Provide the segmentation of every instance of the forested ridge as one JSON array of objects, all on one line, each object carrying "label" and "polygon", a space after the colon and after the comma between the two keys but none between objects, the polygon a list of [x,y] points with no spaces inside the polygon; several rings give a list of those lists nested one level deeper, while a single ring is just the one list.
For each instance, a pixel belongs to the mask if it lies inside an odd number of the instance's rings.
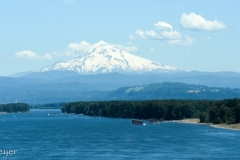
[{"label": "forested ridge", "polygon": [[25,103],[11,103],[9,104],[0,104],[0,112],[14,113],[15,112],[28,112],[29,110],[29,105]]},{"label": "forested ridge", "polygon": [[100,101],[78,102],[71,102],[66,104],[61,109],[63,113],[68,113],[83,114],[91,116],[98,116],[120,118],[129,118],[148,119],[152,118],[156,119],[171,120],[178,120],[186,118],[200,118],[200,122],[213,123],[217,124],[222,123],[226,123],[231,124],[240,122],[240,99],[227,99],[223,100],[149,100],[127,101]]},{"label": "forested ridge", "polygon": [[54,82],[54,84],[45,83],[37,85],[32,82],[30,84],[22,85],[5,85],[0,83],[1,92],[0,93],[0,103],[12,103],[13,98],[17,96],[19,101],[28,103],[29,104],[45,104],[65,102],[84,101],[99,101],[122,100],[136,100],[173,99],[201,100],[207,99],[212,100],[230,99],[235,98],[240,98],[240,88],[231,88],[211,87],[200,85],[189,84],[172,82],[156,83],[152,83],[143,85],[127,85],[128,87],[122,87],[118,89],[110,90],[107,86],[111,86],[111,83],[101,84],[99,82],[97,86],[101,87],[106,86],[105,90],[102,90],[97,87],[86,84],[74,82],[64,83],[60,83]]}]

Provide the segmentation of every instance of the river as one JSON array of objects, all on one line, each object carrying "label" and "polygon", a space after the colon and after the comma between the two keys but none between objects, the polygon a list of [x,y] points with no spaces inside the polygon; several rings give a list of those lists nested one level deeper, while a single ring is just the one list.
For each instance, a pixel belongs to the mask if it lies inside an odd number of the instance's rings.
[{"label": "river", "polygon": [[[205,125],[187,124],[183,123],[165,122],[157,125],[147,124],[144,126],[136,125],[132,125],[130,119],[117,119],[97,117],[80,116],[72,114],[60,114],[60,110],[32,110],[28,113],[22,113],[0,114],[0,158],[9,159],[45,159],[67,160],[74,159],[152,159],[229,159],[240,159],[239,149],[240,147],[240,131],[215,128]],[[47,112],[51,115],[46,115]]]}]

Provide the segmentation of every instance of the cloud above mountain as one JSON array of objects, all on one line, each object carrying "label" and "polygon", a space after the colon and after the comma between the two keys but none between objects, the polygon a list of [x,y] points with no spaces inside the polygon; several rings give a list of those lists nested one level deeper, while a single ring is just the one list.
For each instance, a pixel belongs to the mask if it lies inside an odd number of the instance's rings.
[{"label": "cloud above mountain", "polygon": [[[191,46],[197,39],[185,34],[181,33],[175,29],[172,25],[168,23],[163,21],[160,21],[155,24],[154,25],[154,29],[150,30],[144,30],[138,29],[135,31],[135,35],[136,35],[143,39],[148,40],[164,40],[168,42],[169,44],[174,45],[179,44],[177,45],[187,46]],[[192,12],[192,13],[187,14],[183,13],[180,18],[180,25],[184,28],[191,29],[189,30],[194,30],[211,31],[224,29],[227,28],[225,24],[216,20],[207,20],[200,15],[198,15]]]},{"label": "cloud above mountain", "polygon": [[127,46],[116,44],[111,44],[122,50],[128,52],[134,52],[138,51],[138,48],[137,47],[132,45],[133,46]]},{"label": "cloud above mountain", "polygon": [[[146,40],[156,40],[167,41],[170,45],[174,45],[191,46],[196,39],[188,35],[183,34],[178,31],[170,24],[166,22],[162,21],[158,21],[157,23],[153,25],[155,29],[149,30],[143,30],[139,29],[135,31],[135,33],[128,36],[126,40],[132,41],[139,37]],[[89,51],[94,45],[94,43],[90,43],[86,41],[81,41],[78,43],[74,42],[67,45],[66,49],[62,53],[58,53],[54,52],[52,53],[38,54],[30,50],[23,50],[14,54],[14,55],[9,58],[22,59],[30,60],[37,59],[41,59],[50,60],[60,56],[63,57],[76,57]],[[216,20],[211,21],[204,18],[200,15],[193,13],[188,13],[190,14],[182,13],[180,20],[180,25],[184,28],[195,30],[211,31],[216,30],[220,30],[226,28],[226,25]],[[128,52],[134,52],[138,51],[138,48],[130,43],[127,46],[119,44],[111,44],[122,50]],[[155,49],[151,47],[150,51],[154,53]]]},{"label": "cloud above mountain", "polygon": [[65,54],[68,56],[74,57],[80,54],[81,54],[85,53],[93,47],[93,44],[91,44],[85,41],[81,41],[78,43],[70,43],[68,46]]},{"label": "cloud above mountain", "polygon": [[142,38],[145,39],[166,40],[179,39],[180,39],[182,35],[177,31],[172,29],[174,28],[169,24],[168,23],[159,21],[159,22],[154,25],[155,29],[153,30],[148,31],[136,30],[136,32],[134,32]]},{"label": "cloud above mountain", "polygon": [[154,30],[145,31],[141,30],[136,30],[135,33],[136,34],[140,37],[144,39],[153,40],[166,40],[170,43],[169,44],[190,45],[191,45],[195,39],[190,37],[191,36],[183,35],[178,31],[173,29],[172,25],[169,24],[169,23],[161,21],[158,21],[154,26]]},{"label": "cloud above mountain", "polygon": [[184,46],[188,46],[192,44],[193,42],[193,41],[197,40],[193,38],[186,35],[180,39],[177,39],[169,41],[169,44],[174,45],[174,44],[178,44]]},{"label": "cloud above mountain", "polygon": [[[65,54],[66,56],[75,57],[76,57],[89,51],[96,43],[94,45],[94,43],[92,44],[86,41],[81,41],[78,43],[70,43],[67,48]],[[130,45],[127,46],[119,44],[111,44],[122,50],[128,52],[134,52],[138,51],[138,48],[136,46]]]},{"label": "cloud above mountain", "polygon": [[165,30],[173,30],[173,27],[169,24],[165,22],[159,21],[158,23],[154,25],[156,29]]},{"label": "cloud above mountain", "polygon": [[[153,25],[153,29],[145,30],[137,29],[134,34],[129,35],[126,39],[130,42],[126,45],[112,43],[111,45],[113,45],[122,50],[130,53],[139,51],[138,48],[131,43],[134,40],[138,37],[142,39],[149,40],[154,40],[165,41],[169,43],[170,45],[174,45],[191,46],[197,39],[185,34],[177,30],[170,24],[164,21],[159,21]],[[68,44],[66,48],[60,53],[55,52],[51,53],[39,54],[30,50],[24,50],[14,53],[10,58],[30,60],[38,59],[39,60],[50,60],[55,59],[58,57],[76,57],[88,52],[92,48],[93,48],[96,43],[92,43],[85,41],[81,41],[77,43],[73,42]],[[192,30],[212,31],[216,30],[220,30],[226,28],[226,25],[216,20],[207,20],[200,15],[198,15],[192,12],[188,14],[183,13],[180,18],[180,25],[185,28]],[[149,51],[153,52],[156,50],[151,46]],[[183,32],[189,30],[180,30]],[[189,35],[193,32],[188,32]]]},{"label": "cloud above mountain", "polygon": [[180,23],[182,27],[194,30],[202,30],[207,31],[218,30],[226,28],[226,25],[216,20],[210,21],[205,19],[200,15],[198,15],[194,13],[188,13],[190,14],[183,13],[181,16]]},{"label": "cloud above mountain", "polygon": [[[37,54],[37,53],[30,50],[24,50],[17,52],[11,56],[9,56],[7,57],[11,59],[15,59],[34,60],[51,60],[55,59],[59,57],[77,57],[83,54],[88,52],[91,48],[93,48],[96,43],[93,43],[93,44],[86,41],[81,41],[78,43],[69,43],[67,47],[64,52],[60,53],[55,52],[42,54]],[[129,44],[131,45],[124,46],[126,45],[116,44],[110,44],[114,46],[115,46],[121,50],[123,51],[130,52],[130,53],[138,51],[138,49],[136,46]]]},{"label": "cloud above mountain", "polygon": [[18,52],[13,55],[13,58],[18,59],[30,59],[28,60],[39,59],[37,60],[42,59],[46,59],[51,60],[53,57],[51,55],[47,53],[43,55],[39,55],[36,53],[30,50],[24,50],[19,52]]}]

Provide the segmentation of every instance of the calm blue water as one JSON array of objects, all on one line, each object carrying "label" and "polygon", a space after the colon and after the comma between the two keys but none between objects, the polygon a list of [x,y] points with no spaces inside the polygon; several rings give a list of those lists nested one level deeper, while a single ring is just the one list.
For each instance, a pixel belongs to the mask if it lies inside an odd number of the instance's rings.
[{"label": "calm blue water", "polygon": [[70,115],[62,114],[46,116],[46,113],[60,112],[60,110],[31,110],[30,113],[16,114],[0,114],[0,150],[17,150],[15,154],[8,155],[6,158],[2,158],[7,155],[0,152],[0,159],[66,159],[135,159],[211,159],[240,159],[240,131],[213,128],[205,125],[197,125],[177,123],[168,122],[157,125],[148,124],[145,126],[131,125],[130,120],[122,119],[94,118],[85,116],[84,118],[74,115]]}]

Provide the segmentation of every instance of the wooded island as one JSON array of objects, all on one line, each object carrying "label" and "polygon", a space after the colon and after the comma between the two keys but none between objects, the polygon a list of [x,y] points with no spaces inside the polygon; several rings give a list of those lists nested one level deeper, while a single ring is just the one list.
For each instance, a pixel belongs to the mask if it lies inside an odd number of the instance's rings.
[{"label": "wooded island", "polygon": [[187,118],[200,118],[200,122],[212,123],[216,124],[225,123],[231,124],[240,122],[240,99],[227,99],[223,100],[149,100],[127,101],[100,101],[78,102],[72,102],[68,103],[61,109],[63,113],[69,113],[82,114],[90,116],[98,116],[118,118],[125,118],[148,119],[176,120]]},{"label": "wooded island", "polygon": [[9,104],[0,104],[0,112],[12,113],[17,112],[28,112],[29,110],[29,105],[25,103],[11,103]]}]

